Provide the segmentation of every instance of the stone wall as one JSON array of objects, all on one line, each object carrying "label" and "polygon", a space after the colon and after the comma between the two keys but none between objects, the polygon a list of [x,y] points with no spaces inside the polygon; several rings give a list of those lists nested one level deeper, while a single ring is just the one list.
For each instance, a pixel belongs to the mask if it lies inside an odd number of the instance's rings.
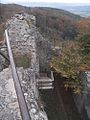
[{"label": "stone wall", "polygon": [[[20,113],[18,102],[15,89],[13,80],[11,71],[10,67],[5,69],[1,72],[0,73],[0,120],[22,120]],[[28,77],[28,70],[24,70],[22,66],[21,68],[17,68],[17,70],[19,78],[22,88],[25,98],[26,102],[27,102],[27,106],[31,117],[31,120],[48,120],[47,117],[47,116],[44,110],[43,105],[41,102],[41,101],[35,94],[33,86],[31,88],[32,83],[30,82],[33,78],[33,71],[31,71],[31,73],[29,68],[29,73],[30,77]]]},{"label": "stone wall", "polygon": [[35,34],[36,41],[36,45],[37,53],[39,61],[39,66],[40,72],[48,72],[49,71],[50,73],[50,68],[49,63],[50,65],[50,59],[51,61],[52,57],[56,55],[56,56],[59,55],[57,48],[56,50],[54,46],[54,50],[52,44],[50,42],[47,38],[44,38],[37,30]]},{"label": "stone wall", "polygon": [[75,102],[80,114],[81,114],[82,120],[90,120],[90,72],[85,72],[87,73],[82,73],[81,75],[82,83],[84,87],[84,89],[82,93],[83,94],[77,95],[75,95],[74,98]]},{"label": "stone wall", "polygon": [[0,73],[2,71],[4,66],[3,65],[3,59],[1,55],[0,56]]},{"label": "stone wall", "polygon": [[88,116],[88,119],[90,120],[90,72],[86,72],[86,78],[87,82],[86,80],[87,85],[86,90],[86,96],[85,109]]},{"label": "stone wall", "polygon": [[[30,66],[34,68],[33,66],[36,65],[36,46],[34,32],[35,28],[36,30],[35,23],[35,18],[34,16],[23,13],[24,14],[17,14],[13,17],[12,18],[12,19],[7,22],[7,25],[9,37],[13,52],[15,58],[17,58],[19,56],[27,56],[27,57],[31,62],[31,66],[30,64],[29,68]],[[34,67],[37,68],[36,66]]]},{"label": "stone wall", "polygon": [[[21,61],[28,56],[28,60],[30,60],[30,65],[26,66],[28,67],[23,69],[17,68],[17,70],[20,69],[18,73],[18,75],[20,78],[21,83],[22,87],[26,100],[29,110],[32,120],[48,120],[47,116],[44,110],[43,105],[39,102],[41,102],[40,99],[39,93],[36,85],[37,81],[36,80],[38,79],[36,79],[39,75],[39,56],[37,50],[37,44],[38,38],[40,38],[41,40],[42,37],[38,31],[37,30],[35,26],[35,17],[33,15],[29,15],[24,13],[21,13],[17,14],[9,20],[8,20],[6,25],[7,27],[9,37],[14,57],[14,60],[19,60]],[[37,36],[41,36],[39,37]],[[22,67],[24,67],[23,65]],[[23,56],[25,57],[22,57]],[[18,58],[20,59],[17,59]]]}]

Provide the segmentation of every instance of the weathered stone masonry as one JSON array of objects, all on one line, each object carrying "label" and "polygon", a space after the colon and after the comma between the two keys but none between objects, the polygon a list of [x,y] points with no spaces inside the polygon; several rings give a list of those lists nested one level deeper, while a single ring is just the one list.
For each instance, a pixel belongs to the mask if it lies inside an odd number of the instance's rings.
[{"label": "weathered stone masonry", "polygon": [[[39,75],[39,63],[36,46],[36,40],[38,40],[37,37],[38,35],[41,36],[39,32],[36,30],[35,23],[35,17],[32,15],[28,15],[24,13],[20,14],[16,14],[12,19],[7,22],[7,28],[11,45],[14,57],[16,58],[19,56],[23,56],[24,54],[24,58],[26,56],[30,57],[30,63],[28,67],[28,68],[23,69],[23,66],[19,68],[17,68],[17,70],[21,84],[25,97],[28,107],[30,115],[32,119],[33,120],[46,120],[48,119],[43,107],[43,106],[39,97],[39,94],[36,85],[36,79]],[[2,105],[0,109],[0,119],[5,120],[21,120],[19,109],[18,106],[16,110],[15,106],[14,101],[18,104],[16,95],[15,94],[15,99],[13,102],[9,96],[9,100],[10,98],[9,102],[5,101],[5,104],[7,104],[7,106],[3,107],[4,103],[2,101]],[[5,74],[6,78],[5,78],[2,75],[0,78],[0,80],[4,82],[3,85],[1,84],[0,83],[1,90],[3,90],[3,86],[5,86],[6,82],[6,80],[12,79],[12,77],[10,73],[10,68],[6,68],[8,69],[2,71],[1,75],[3,74]],[[5,98],[8,99],[8,95],[10,94],[10,90],[8,93],[3,93],[5,94]],[[1,100],[3,100],[4,98],[2,94],[0,93],[2,99],[0,99]],[[12,106],[12,107],[13,108],[7,107],[10,103]],[[10,78],[7,75],[5,71],[9,74]],[[6,88],[6,91],[8,91],[8,88]],[[14,85],[11,85],[12,87],[14,90],[13,86]],[[5,113],[4,115],[4,111],[6,111]],[[4,81],[3,80],[3,79],[6,79]],[[9,112],[9,113],[7,112],[8,110]],[[12,82],[13,84],[13,81]],[[1,101],[0,102],[1,104]]]},{"label": "weathered stone masonry", "polygon": [[81,114],[82,120],[90,120],[90,72],[85,72],[87,73],[82,73],[81,76],[82,81],[84,88],[83,92],[81,92],[83,93],[79,95],[75,95],[74,98],[75,102],[80,114]]}]

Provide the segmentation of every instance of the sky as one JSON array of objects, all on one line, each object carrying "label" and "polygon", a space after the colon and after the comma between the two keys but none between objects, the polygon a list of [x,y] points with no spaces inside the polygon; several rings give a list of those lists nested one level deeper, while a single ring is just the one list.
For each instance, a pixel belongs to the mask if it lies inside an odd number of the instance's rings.
[{"label": "sky", "polygon": [[25,3],[36,2],[52,2],[65,3],[89,3],[90,5],[90,0],[0,0],[1,3],[23,3],[27,2]]}]

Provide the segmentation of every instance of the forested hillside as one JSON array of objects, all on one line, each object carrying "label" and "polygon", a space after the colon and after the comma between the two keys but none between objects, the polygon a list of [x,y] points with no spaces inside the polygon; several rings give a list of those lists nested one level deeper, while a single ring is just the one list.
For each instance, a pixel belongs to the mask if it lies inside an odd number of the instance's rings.
[{"label": "forested hillside", "polygon": [[51,42],[55,44],[55,41],[59,41],[61,38],[61,40],[64,39],[70,39],[74,38],[77,34],[75,23],[77,21],[81,19],[81,17],[77,15],[75,15],[69,12],[63,10],[50,8],[34,8],[26,7],[14,4],[0,4],[0,41],[2,40],[2,36],[4,28],[5,27],[4,24],[8,19],[16,13],[25,12],[30,14],[34,14],[36,17],[36,24],[39,29],[42,33],[43,35],[49,38]]},{"label": "forested hillside", "polygon": [[56,43],[63,39],[74,39],[74,38],[77,34],[76,25],[75,27],[75,22],[81,19],[81,17],[77,15],[75,15],[69,12],[63,10],[50,8],[31,8],[32,15],[33,13],[36,17],[36,22],[37,20],[36,24],[39,29],[40,27],[40,30],[44,36],[49,37],[49,38],[53,44],[58,44]]}]

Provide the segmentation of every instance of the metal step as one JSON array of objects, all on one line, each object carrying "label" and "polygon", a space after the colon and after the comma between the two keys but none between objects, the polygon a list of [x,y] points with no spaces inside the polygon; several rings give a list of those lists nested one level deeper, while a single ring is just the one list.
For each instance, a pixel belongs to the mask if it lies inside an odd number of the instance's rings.
[{"label": "metal step", "polygon": [[39,87],[39,89],[54,89],[54,87],[52,86],[48,86],[50,87]]},{"label": "metal step", "polygon": [[42,83],[39,83],[36,85],[41,86],[50,86],[54,84],[52,83],[44,83],[46,84]]},{"label": "metal step", "polygon": [[38,79],[37,81],[40,82],[53,82],[55,80],[52,79],[43,77],[43,78]]}]

